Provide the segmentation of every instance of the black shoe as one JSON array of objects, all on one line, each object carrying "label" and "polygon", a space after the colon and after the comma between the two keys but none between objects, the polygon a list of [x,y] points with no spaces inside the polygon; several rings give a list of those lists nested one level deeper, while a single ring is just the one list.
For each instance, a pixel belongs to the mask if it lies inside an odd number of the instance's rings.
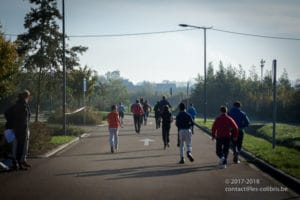
[{"label": "black shoe", "polygon": [[236,164],[238,164],[239,163],[238,156],[236,153],[233,158],[233,162]]},{"label": "black shoe", "polygon": [[20,163],[20,165],[27,168],[31,168],[32,166],[28,163],[25,161],[24,161]]},{"label": "black shoe", "polygon": [[111,153],[114,153],[114,147],[111,147]]},{"label": "black shoe", "polygon": [[180,159],[179,164],[184,164],[185,163],[184,158],[181,158],[181,161]]},{"label": "black shoe", "polygon": [[192,155],[191,152],[188,151],[187,154],[187,156],[191,163],[192,161],[193,163],[194,159]]}]

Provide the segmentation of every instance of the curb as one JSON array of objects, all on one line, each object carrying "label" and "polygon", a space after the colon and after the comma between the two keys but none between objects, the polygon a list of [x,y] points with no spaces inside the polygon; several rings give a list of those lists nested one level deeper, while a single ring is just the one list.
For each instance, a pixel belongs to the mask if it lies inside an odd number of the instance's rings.
[{"label": "curb", "polygon": [[[256,157],[251,153],[245,150],[241,150],[240,155],[247,160],[247,161],[252,163],[261,170],[288,187],[289,188],[293,190],[295,192],[299,194],[300,194],[300,180],[276,168],[262,160]],[[211,132],[204,128],[199,126],[196,126],[200,129],[206,133],[206,134],[211,135]]]},{"label": "curb", "polygon": [[78,142],[81,138],[84,138],[89,136],[89,134],[85,133],[81,135],[80,136],[75,138],[69,142],[65,144],[61,145],[54,149],[42,155],[36,157],[39,158],[48,158],[54,155],[63,150],[69,146],[73,144]]}]

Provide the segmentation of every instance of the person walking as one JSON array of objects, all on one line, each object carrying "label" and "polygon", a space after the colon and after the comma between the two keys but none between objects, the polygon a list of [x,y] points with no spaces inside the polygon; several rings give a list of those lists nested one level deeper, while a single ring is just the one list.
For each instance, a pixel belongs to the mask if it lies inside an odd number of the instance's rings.
[{"label": "person walking", "polygon": [[29,136],[30,138],[29,123],[31,114],[29,104],[30,92],[27,90],[25,90],[19,94],[18,99],[15,105],[14,110],[14,114],[13,129],[15,133],[16,139],[16,160],[20,169],[22,170],[26,170],[32,166],[27,162],[27,157],[29,145]]},{"label": "person walking", "polygon": [[185,105],[184,103],[180,103],[179,108],[179,113],[176,117],[176,125],[178,129],[179,133],[179,141],[180,155],[180,159],[179,164],[183,164],[185,163],[184,154],[184,144],[186,144],[187,155],[188,159],[192,162],[194,161],[194,159],[191,153],[192,149],[192,144],[191,146],[192,138],[191,128],[194,124],[194,122],[192,118],[185,110]]},{"label": "person walking", "polygon": [[165,105],[167,105],[169,108],[170,110],[172,107],[168,101],[167,100],[165,96],[163,96],[162,99],[159,104],[159,109],[162,114]]},{"label": "person walking", "polygon": [[161,113],[162,123],[162,137],[164,145],[164,149],[166,149],[166,147],[170,147],[169,143],[170,141],[169,136],[172,120],[173,122],[173,117],[171,111],[170,113],[169,108],[166,104],[163,111],[162,115]]},{"label": "person walking", "polygon": [[124,123],[123,119],[124,121],[124,117],[125,109],[124,105],[120,102],[118,106],[118,107],[119,118],[122,125]]},{"label": "person walking", "polygon": [[159,107],[160,106],[160,102],[158,100],[157,102],[153,109],[154,110],[155,120],[156,125],[156,129],[159,129],[160,128],[161,118],[161,113]]},{"label": "person walking", "polygon": [[[195,119],[197,115],[198,114],[196,109],[195,108],[191,102],[190,105],[188,109],[187,108],[187,113],[189,113],[194,121],[195,121]],[[194,133],[194,126],[191,127],[192,133],[193,135]]]},{"label": "person walking", "polygon": [[138,99],[137,99],[135,104],[132,104],[131,109],[132,114],[133,112],[134,124],[134,125],[136,133],[140,133],[141,123],[142,117],[144,114],[144,112],[141,104],[140,104]]},{"label": "person walking", "polygon": [[143,106],[144,113],[143,118],[144,116],[144,125],[147,125],[147,120],[149,116],[149,112],[150,113],[152,109],[150,104],[149,104],[147,100],[145,100],[145,101],[142,106]]},{"label": "person walking", "polygon": [[111,149],[111,153],[113,153],[119,149],[119,141],[118,137],[119,127],[122,127],[121,123],[119,119],[119,115],[117,111],[117,107],[118,106],[114,105],[111,107],[111,111],[107,116],[108,125],[109,133],[109,140]]},{"label": "person walking", "polygon": [[238,127],[238,137],[236,143],[233,139],[232,141],[233,155],[233,162],[237,164],[241,162],[239,160],[238,157],[239,153],[241,150],[243,141],[244,133],[244,128],[248,127],[250,122],[248,117],[247,117],[246,113],[241,110],[241,105],[240,101],[237,101],[233,103],[233,106],[228,113],[228,115],[232,117],[236,123]]},{"label": "person walking", "polygon": [[228,156],[231,137],[232,137],[234,141],[236,141],[238,137],[238,127],[234,120],[227,114],[227,107],[221,105],[220,110],[221,114],[216,118],[212,126],[212,140],[216,139],[216,153],[220,160],[219,164],[222,169],[223,167],[223,169],[227,167],[227,158]]}]

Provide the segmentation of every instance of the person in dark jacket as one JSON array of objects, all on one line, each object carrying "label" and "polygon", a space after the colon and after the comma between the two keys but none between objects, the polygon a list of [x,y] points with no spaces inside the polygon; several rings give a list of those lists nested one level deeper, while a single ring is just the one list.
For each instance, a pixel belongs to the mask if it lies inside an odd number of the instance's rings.
[{"label": "person in dark jacket", "polygon": [[192,135],[191,128],[194,124],[194,122],[190,114],[188,114],[185,110],[185,105],[184,103],[180,103],[179,108],[180,112],[179,113],[176,117],[176,125],[178,129],[179,133],[179,141],[180,155],[180,159],[179,164],[183,164],[185,163],[184,156],[184,143],[186,144],[187,154],[188,159],[192,162],[194,161],[194,159],[191,153],[192,149],[191,141],[192,139]]},{"label": "person in dark jacket", "polygon": [[164,107],[163,113],[161,114],[162,122],[162,137],[164,144],[164,149],[166,149],[166,147],[169,147],[169,141],[170,143],[169,136],[170,130],[172,121],[173,121],[172,113],[169,110],[169,108],[166,104]]},{"label": "person in dark jacket", "polygon": [[230,110],[228,114],[231,118],[232,117],[238,126],[238,132],[239,132],[237,141],[236,142],[232,140],[232,146],[234,154],[233,161],[233,162],[237,164],[240,162],[238,158],[239,153],[241,150],[243,141],[244,133],[244,128],[248,127],[250,122],[249,123],[249,119],[246,114],[246,113],[241,110],[241,103],[238,101],[237,101],[233,103],[233,107]]},{"label": "person in dark jacket", "polygon": [[158,100],[156,104],[157,105],[155,105],[153,110],[154,110],[155,117],[156,129],[160,128],[161,118],[161,114],[159,106],[160,106],[160,102]]},{"label": "person in dark jacket", "polygon": [[16,159],[20,169],[26,170],[26,169],[31,167],[31,166],[27,161],[26,159],[28,150],[29,140],[29,122],[31,113],[30,112],[29,104],[28,104],[30,96],[30,92],[28,90],[24,90],[23,92],[19,94],[18,99],[15,105],[14,112],[14,123],[13,128],[15,133],[17,146],[16,144]]}]

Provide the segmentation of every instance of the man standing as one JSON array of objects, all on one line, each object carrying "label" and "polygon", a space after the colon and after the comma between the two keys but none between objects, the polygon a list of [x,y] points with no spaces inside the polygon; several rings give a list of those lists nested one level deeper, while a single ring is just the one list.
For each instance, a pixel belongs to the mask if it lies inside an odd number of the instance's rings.
[{"label": "man standing", "polygon": [[134,121],[134,125],[136,133],[140,133],[140,130],[142,117],[144,114],[143,108],[141,104],[140,104],[138,99],[137,98],[135,105],[134,103],[131,107],[131,111],[133,114]]},{"label": "man standing", "polygon": [[30,112],[29,104],[28,104],[30,96],[30,92],[28,90],[24,90],[23,92],[19,94],[18,100],[15,105],[14,112],[14,123],[13,128],[15,133],[16,139],[16,159],[19,165],[19,169],[26,170],[26,169],[31,167],[31,165],[27,163],[26,157],[27,157],[29,142],[29,122],[31,113]]},{"label": "man standing", "polygon": [[244,133],[244,128],[248,127],[249,125],[249,120],[245,112],[241,111],[241,103],[238,101],[237,101],[233,103],[233,107],[230,110],[228,114],[232,117],[238,126],[238,132],[239,132],[237,141],[235,143],[233,140],[233,151],[234,153],[233,162],[237,164],[240,162],[238,158],[238,155],[241,150],[242,146],[243,139]]},{"label": "man standing", "polygon": [[232,137],[234,141],[236,141],[238,137],[238,128],[235,122],[227,113],[227,107],[223,106],[221,106],[220,111],[221,113],[215,120],[212,127],[212,140],[216,139],[216,153],[220,160],[219,164],[223,169],[226,168],[227,164],[227,160],[229,149],[231,137]]},{"label": "man standing", "polygon": [[176,118],[176,125],[178,129],[179,133],[179,139],[180,155],[180,159],[181,157],[179,164],[184,164],[185,160],[184,159],[184,143],[186,144],[187,154],[188,159],[192,162],[194,161],[194,159],[191,153],[192,149],[191,141],[192,137],[191,127],[194,125],[194,122],[192,118],[185,110],[185,105],[184,103],[180,103],[179,108],[180,111]]}]

